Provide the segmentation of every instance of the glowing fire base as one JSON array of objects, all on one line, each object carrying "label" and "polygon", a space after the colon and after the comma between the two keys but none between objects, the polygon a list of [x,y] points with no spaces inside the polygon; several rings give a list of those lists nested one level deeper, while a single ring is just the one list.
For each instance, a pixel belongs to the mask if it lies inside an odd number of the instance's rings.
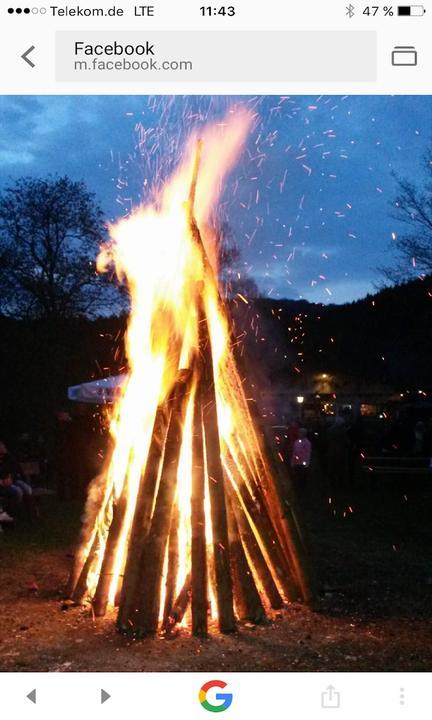
[{"label": "glowing fire base", "polygon": [[[128,334],[129,378],[113,417],[114,450],[106,475],[91,487],[86,510],[87,519],[70,578],[70,595],[75,602],[91,601],[96,616],[103,616],[109,606],[118,607],[117,629],[140,638],[160,631],[169,635],[178,624],[189,625],[195,635],[206,635],[212,619],[223,633],[235,631],[237,619],[260,623],[272,609],[281,609],[287,601],[310,601],[310,586],[306,571],[306,557],[298,525],[290,503],[281,497],[281,482],[270,453],[264,449],[264,436],[256,429],[232,349],[227,311],[219,296],[215,277],[198,224],[204,228],[204,218],[196,216],[194,208],[199,208],[199,175],[204,174],[208,183],[208,162],[201,157],[199,149],[171,186],[159,212],[128,219],[120,229],[114,227],[116,267],[126,276],[132,293],[132,311]],[[135,267],[133,252],[127,260],[127,250],[138,245],[151,220],[153,237],[159,221],[166,224],[167,214],[175,218],[179,240],[171,249],[179,253],[170,276],[166,254],[151,270],[155,286],[149,290],[150,275],[141,283],[140,271]],[[134,239],[121,240],[126,227]]]}]

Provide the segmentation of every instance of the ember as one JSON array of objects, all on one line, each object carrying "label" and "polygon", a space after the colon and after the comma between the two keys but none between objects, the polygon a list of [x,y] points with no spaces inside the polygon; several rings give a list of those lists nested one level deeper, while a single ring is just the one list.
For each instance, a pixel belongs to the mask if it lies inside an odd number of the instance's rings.
[{"label": "ember", "polygon": [[70,596],[78,603],[90,597],[96,616],[105,615],[108,605],[118,606],[118,630],[140,637],[161,631],[169,635],[178,624],[190,624],[193,634],[206,636],[210,619],[217,620],[220,632],[234,632],[237,619],[259,623],[271,609],[282,608],[285,602],[311,599],[305,564],[305,553],[299,527],[291,506],[281,499],[277,467],[252,416],[230,340],[230,324],[227,310],[218,293],[215,240],[209,228],[210,213],[221,191],[222,181],[237,157],[252,120],[249,115],[229,115],[224,123],[205,132],[200,141],[192,137],[183,165],[159,195],[157,206],[141,208],[111,229],[111,243],[102,250],[99,265],[102,269],[114,264],[118,276],[128,282],[133,306],[126,340],[130,371],[110,423],[115,446],[105,475],[90,488],[86,522],[70,579]]}]

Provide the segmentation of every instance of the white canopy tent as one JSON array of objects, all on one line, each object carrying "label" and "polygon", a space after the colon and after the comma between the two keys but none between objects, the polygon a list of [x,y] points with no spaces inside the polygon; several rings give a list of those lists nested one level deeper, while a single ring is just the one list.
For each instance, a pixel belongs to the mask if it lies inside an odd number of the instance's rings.
[{"label": "white canopy tent", "polygon": [[78,402],[92,404],[106,404],[114,402],[118,398],[121,388],[127,377],[126,373],[121,375],[108,377],[95,381],[88,382],[73,386],[68,387],[68,398],[73,401]]}]

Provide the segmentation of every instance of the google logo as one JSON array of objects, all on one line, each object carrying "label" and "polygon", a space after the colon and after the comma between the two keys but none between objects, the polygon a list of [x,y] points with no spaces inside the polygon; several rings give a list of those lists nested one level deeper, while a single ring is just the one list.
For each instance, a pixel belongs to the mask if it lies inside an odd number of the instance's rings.
[{"label": "google logo", "polygon": [[213,680],[204,684],[199,691],[199,700],[203,708],[211,712],[221,712],[226,710],[231,706],[233,699],[233,695],[230,693],[216,693],[216,700],[222,701],[222,703],[217,705],[211,704],[207,699],[207,692],[215,687],[223,689],[226,687],[227,683],[219,680]]}]

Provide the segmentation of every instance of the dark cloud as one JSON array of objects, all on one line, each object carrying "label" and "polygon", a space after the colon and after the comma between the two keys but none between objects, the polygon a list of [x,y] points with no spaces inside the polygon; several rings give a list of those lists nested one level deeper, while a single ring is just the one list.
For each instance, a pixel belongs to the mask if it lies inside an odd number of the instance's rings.
[{"label": "dark cloud", "polygon": [[421,182],[421,161],[432,136],[432,97],[423,96],[401,97],[253,97],[205,96],[165,97],[114,96],[0,97],[0,187],[22,175],[68,174],[75,179],[84,179],[96,195],[110,220],[124,214],[147,193],[153,181],[168,175],[180,157],[185,139],[191,129],[222,118],[229,107],[244,105],[257,115],[245,152],[230,179],[220,210],[242,249],[245,271],[256,278],[262,291],[275,297],[300,296],[320,302],[341,302],[365,295],[379,278],[376,268],[390,261],[391,233],[402,231],[390,213],[396,190],[395,173]]}]

